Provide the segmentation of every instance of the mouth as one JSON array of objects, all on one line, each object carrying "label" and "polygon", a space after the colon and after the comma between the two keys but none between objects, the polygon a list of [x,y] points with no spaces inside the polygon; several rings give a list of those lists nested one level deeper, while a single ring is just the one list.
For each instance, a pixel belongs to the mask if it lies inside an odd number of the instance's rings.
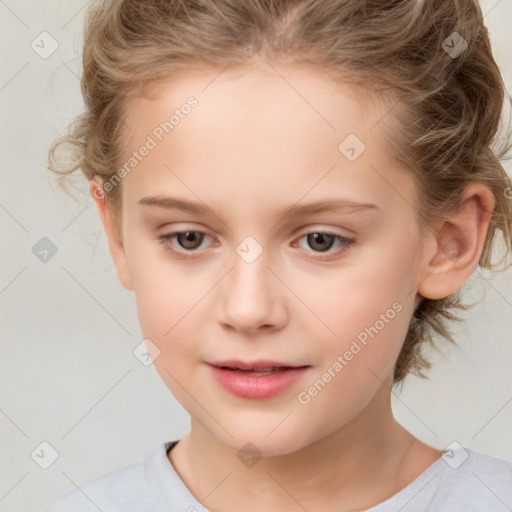
[{"label": "mouth", "polygon": [[258,399],[269,398],[283,392],[292,386],[303,377],[310,365],[298,365],[275,361],[256,361],[248,362],[232,360],[228,361],[219,361],[208,364],[211,368],[215,380],[226,390],[232,394],[243,398]]},{"label": "mouth", "polygon": [[244,369],[236,367],[231,367],[221,366],[220,368],[225,370],[238,372],[243,373],[250,375],[256,376],[265,375],[271,375],[280,372],[288,370],[294,367],[280,366],[279,367],[273,366],[260,368],[248,369]]},{"label": "mouth", "polygon": [[251,362],[247,362],[235,360],[230,360],[228,361],[221,361],[209,363],[212,366],[230,371],[236,371],[244,373],[250,373],[254,375],[259,374],[266,375],[276,373],[276,372],[305,367],[310,365],[294,365],[275,361],[261,360]]}]

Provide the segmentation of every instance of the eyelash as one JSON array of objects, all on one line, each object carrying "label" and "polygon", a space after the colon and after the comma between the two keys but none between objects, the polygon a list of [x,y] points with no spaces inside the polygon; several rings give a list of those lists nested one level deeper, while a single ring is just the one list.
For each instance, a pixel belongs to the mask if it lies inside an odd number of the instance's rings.
[{"label": "eyelash", "polygon": [[[185,250],[177,250],[168,242],[178,235],[192,232],[206,235],[207,237],[210,235],[198,230],[184,230],[161,235],[158,236],[159,241],[165,250],[169,252],[174,256],[180,259],[187,260],[198,257],[189,255],[187,253],[199,252],[199,249]],[[340,255],[345,253],[352,247],[355,242],[355,240],[338,234],[325,231],[321,231],[311,231],[303,233],[298,239],[299,240],[310,234],[319,234],[333,236],[335,240],[343,244],[343,247],[334,253]],[[328,251],[319,252],[315,259],[322,261],[333,260],[332,256],[319,256],[325,254],[331,254],[332,252],[329,247]]]}]

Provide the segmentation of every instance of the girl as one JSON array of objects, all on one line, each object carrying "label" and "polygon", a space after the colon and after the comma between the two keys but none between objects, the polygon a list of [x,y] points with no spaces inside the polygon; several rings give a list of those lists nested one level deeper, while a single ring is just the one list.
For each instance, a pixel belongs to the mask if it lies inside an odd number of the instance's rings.
[{"label": "girl", "polygon": [[[393,418],[390,391],[412,373],[422,376],[430,364],[421,348],[433,343],[433,333],[452,339],[446,323],[462,305],[459,291],[477,267],[491,268],[493,241],[501,234],[507,251],[511,251],[511,184],[500,162],[498,129],[505,91],[477,1],[223,0],[110,0],[91,4],[86,21],[82,89],[87,108],[67,136],[52,147],[50,169],[65,174],[81,168],[90,184],[121,284],[134,292],[146,347],[161,378],[191,416],[191,431],[183,438],[158,445],[146,457],[84,484],[43,511],[225,511],[500,511],[512,508],[512,463],[457,445],[431,446],[414,437]],[[53,153],[61,143],[73,143],[75,160],[66,168]]]}]

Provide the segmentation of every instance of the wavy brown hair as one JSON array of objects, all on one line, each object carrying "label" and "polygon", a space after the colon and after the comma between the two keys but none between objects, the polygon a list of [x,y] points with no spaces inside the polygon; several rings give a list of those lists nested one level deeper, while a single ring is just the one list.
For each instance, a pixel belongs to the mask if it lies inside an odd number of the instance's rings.
[{"label": "wavy brown hair", "polygon": [[[419,223],[426,228],[456,205],[470,182],[482,183],[492,191],[496,202],[479,264],[481,268],[494,268],[491,258],[494,242],[500,233],[508,255],[512,250],[511,223],[511,182],[500,162],[509,147],[509,136],[501,137],[500,122],[506,91],[497,65],[492,55],[489,37],[478,2],[470,0],[108,0],[92,2],[86,15],[81,87],[87,110],[70,125],[68,134],[55,141],[50,150],[49,169],[64,176],[80,168],[87,179],[108,180],[123,163],[124,111],[130,96],[148,90],[148,86],[197,65],[220,68],[249,65],[253,56],[313,66],[346,83],[383,95],[390,101],[395,128],[386,131],[394,156],[414,174],[420,191]],[[422,352],[423,344],[434,345],[435,334],[454,342],[446,322],[460,319],[453,313],[457,309],[466,309],[459,292],[437,300],[423,298],[411,319],[410,326],[394,369],[394,383],[401,383],[409,372],[425,378],[423,371],[431,366]],[[107,203],[114,214],[119,213],[121,184],[105,194]],[[454,57],[445,48],[453,48],[456,41],[468,43],[461,54]]]}]

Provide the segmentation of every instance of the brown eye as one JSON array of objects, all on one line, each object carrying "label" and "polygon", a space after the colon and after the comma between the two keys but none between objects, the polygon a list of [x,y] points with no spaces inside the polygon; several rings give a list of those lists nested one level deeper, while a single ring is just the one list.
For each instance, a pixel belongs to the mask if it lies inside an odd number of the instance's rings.
[{"label": "brown eye", "polygon": [[333,245],[337,237],[333,235],[325,233],[312,233],[307,235],[307,243],[312,249],[317,250],[323,252],[329,250]]},{"label": "brown eye", "polygon": [[204,239],[205,234],[197,231],[185,231],[187,232],[175,233],[176,239],[180,246],[184,249],[197,249],[201,244]]},{"label": "brown eye", "polygon": [[312,231],[308,233],[305,233],[300,237],[297,245],[308,252],[315,259],[322,261],[326,261],[340,258],[354,245],[355,240],[335,233],[318,231],[319,232]]},{"label": "brown eye", "polygon": [[188,231],[174,232],[161,235],[158,238],[165,249],[174,255],[181,258],[192,257],[190,253],[195,253],[200,254],[204,239],[211,237],[205,233],[195,230],[190,230]]}]

